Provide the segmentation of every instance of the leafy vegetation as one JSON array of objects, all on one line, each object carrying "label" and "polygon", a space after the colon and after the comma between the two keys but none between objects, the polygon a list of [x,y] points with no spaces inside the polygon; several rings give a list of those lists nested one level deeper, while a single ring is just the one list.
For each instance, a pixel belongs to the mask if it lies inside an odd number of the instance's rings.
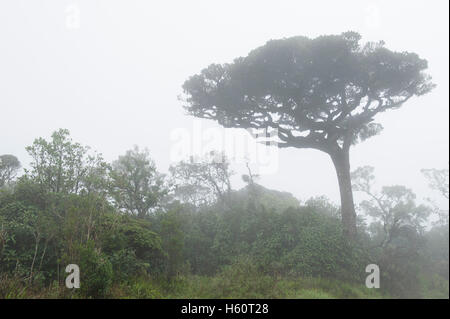
[{"label": "leafy vegetation", "polygon": [[[384,187],[379,193],[373,190],[374,170],[367,166],[353,172],[354,189],[367,193],[368,200],[362,202],[359,209],[358,238],[352,242],[347,239],[339,216],[339,208],[323,197],[312,198],[302,203],[289,194],[267,189],[255,182],[256,177],[250,172],[242,178],[248,184],[240,190],[233,190],[229,182],[231,173],[227,159],[221,155],[221,164],[210,160],[219,154],[210,154],[199,162],[182,162],[172,168],[170,177],[159,173],[147,150],[133,149],[109,165],[100,155],[72,141],[67,130],[58,130],[49,141],[39,137],[27,150],[32,157],[31,169],[14,179],[19,162],[5,156],[11,164],[0,166],[5,183],[0,189],[0,298],[371,298],[402,297],[448,298],[448,219],[442,218],[430,229],[425,228],[430,215],[435,213],[432,208],[415,204],[415,194],[401,186]],[[72,290],[65,287],[65,266],[76,263],[81,268],[81,288]],[[365,288],[366,266],[372,263],[379,264],[381,271],[381,289]],[[192,196],[197,188],[206,197]]]}]

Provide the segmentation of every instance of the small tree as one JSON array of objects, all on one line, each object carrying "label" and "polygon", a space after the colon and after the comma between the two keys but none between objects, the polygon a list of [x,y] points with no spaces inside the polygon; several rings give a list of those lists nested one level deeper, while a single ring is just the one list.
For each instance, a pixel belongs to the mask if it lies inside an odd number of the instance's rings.
[{"label": "small tree", "polygon": [[224,201],[231,191],[231,185],[230,178],[233,173],[230,168],[230,163],[224,154],[212,151],[203,158],[199,159],[190,158],[190,161],[181,161],[176,165],[170,167],[170,171],[175,184],[175,196],[180,198],[183,201],[198,206],[210,204],[216,201]]},{"label": "small tree", "polygon": [[433,88],[430,78],[424,71],[427,67],[427,61],[419,58],[415,53],[389,51],[382,42],[361,45],[359,33],[349,32],[340,35],[323,36],[313,39],[297,37],[271,41],[229,64],[213,64],[187,80],[183,86],[185,94],[185,109],[193,116],[214,120],[226,127],[265,129],[276,129],[278,133],[277,147],[311,148],[327,153],[331,158],[336,169],[340,190],[342,219],[345,232],[351,238],[356,234],[356,218],[351,185],[349,151],[351,145],[368,138],[381,131],[381,125],[373,122],[376,115],[387,110],[398,108],[412,97],[425,94]]},{"label": "small tree", "polygon": [[449,170],[447,169],[422,169],[421,171],[425,176],[428,179],[430,187],[434,190],[439,191],[444,198],[449,199]]},{"label": "small tree", "polygon": [[[430,188],[434,190],[439,192],[445,199],[449,199],[449,169],[422,169],[421,171],[428,180]],[[439,217],[438,223],[448,226],[449,218],[449,212],[448,208],[446,209],[441,209],[430,199],[428,199],[431,204],[435,207],[435,211]]]},{"label": "small tree", "polygon": [[382,187],[381,192],[378,193],[373,190],[373,182],[375,178],[373,174],[374,168],[369,166],[357,168],[352,174],[354,190],[362,192],[369,196],[369,200],[365,200],[360,204],[363,211],[374,219],[374,223],[371,229],[380,229],[381,233],[379,237],[381,237],[380,247],[386,247],[391,244],[397,237],[407,233],[421,234],[423,230],[423,226],[430,214],[431,210],[428,206],[421,205],[417,206],[415,202],[416,195],[409,189],[400,185]]},{"label": "small tree", "polygon": [[411,190],[403,186],[384,186],[379,193],[373,189],[374,171],[373,167],[366,166],[356,169],[352,174],[354,190],[364,192],[370,198],[361,202],[360,206],[363,212],[373,220],[368,228],[374,243],[370,251],[375,262],[382,270],[381,279],[384,283],[384,288],[394,295],[405,297],[419,297],[418,277],[422,263],[421,256],[425,244],[424,227],[432,208],[424,205],[416,205],[415,200],[416,196]]},{"label": "small tree", "polygon": [[121,156],[117,160],[112,163],[112,168],[110,172],[110,176],[112,180],[111,187],[111,194],[118,208],[123,209],[127,212],[142,218],[149,214],[153,209],[157,207],[160,201],[167,193],[164,183],[163,175],[157,172],[155,165],[150,158],[148,150],[140,151],[136,145],[133,150],[127,151],[125,155]]},{"label": "small tree", "polygon": [[13,155],[6,154],[0,156],[0,187],[2,187],[7,184],[11,182],[15,177],[17,173],[18,170],[20,169],[21,165],[18,159]]}]

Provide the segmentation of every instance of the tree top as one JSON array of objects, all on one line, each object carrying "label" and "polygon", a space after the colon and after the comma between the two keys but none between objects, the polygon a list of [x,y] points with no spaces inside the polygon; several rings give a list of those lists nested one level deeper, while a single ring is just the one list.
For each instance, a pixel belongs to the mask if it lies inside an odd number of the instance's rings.
[{"label": "tree top", "polygon": [[232,63],[222,64],[212,64],[197,74],[190,77],[183,85],[185,108],[188,113],[197,117],[216,120],[225,127],[278,129],[279,147],[315,148],[332,153],[337,148],[343,148],[377,134],[383,127],[373,122],[375,115],[386,110],[397,108],[413,96],[419,96],[429,92],[434,86],[429,75],[425,73],[428,62],[414,53],[406,52],[395,52],[386,48],[383,42],[361,44],[361,35],[355,32],[347,32],[339,35],[320,36],[313,39],[301,36],[269,41],[264,45],[251,51],[246,57],[236,58]]}]

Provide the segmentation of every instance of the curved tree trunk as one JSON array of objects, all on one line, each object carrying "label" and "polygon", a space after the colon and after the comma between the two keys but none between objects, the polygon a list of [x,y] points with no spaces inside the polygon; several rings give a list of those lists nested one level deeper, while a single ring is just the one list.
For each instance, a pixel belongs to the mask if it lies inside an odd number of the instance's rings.
[{"label": "curved tree trunk", "polygon": [[330,154],[331,157],[336,170],[339,186],[340,191],[341,207],[341,212],[344,234],[347,238],[353,240],[356,236],[356,214],[354,204],[350,172],[349,149],[345,150],[341,150]]}]

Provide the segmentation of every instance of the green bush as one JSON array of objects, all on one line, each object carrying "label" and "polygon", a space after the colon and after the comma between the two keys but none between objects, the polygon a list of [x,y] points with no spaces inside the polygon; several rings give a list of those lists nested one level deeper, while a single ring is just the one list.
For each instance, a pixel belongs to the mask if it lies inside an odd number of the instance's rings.
[{"label": "green bush", "polygon": [[79,261],[78,265],[80,268],[80,291],[82,295],[86,297],[101,298],[107,296],[113,279],[113,273],[112,266],[107,257],[95,249],[93,242],[89,241],[87,244],[79,246]]},{"label": "green bush", "polygon": [[[370,263],[368,254],[362,249],[348,244],[343,235],[340,220],[330,214],[318,213],[311,207],[290,208],[282,212],[278,212],[261,207],[257,209],[246,207],[239,203],[229,210],[222,212],[210,212],[211,216],[216,214],[215,228],[210,226],[211,218],[202,213],[193,216],[195,227],[189,228],[189,232],[185,239],[185,254],[195,274],[210,275],[216,273],[221,265],[230,265],[237,256],[244,255],[250,256],[260,271],[267,274],[299,276],[316,276],[346,279],[362,282],[365,277],[365,266]],[[209,256],[209,260],[203,264],[199,263],[199,250],[202,256]]]}]

